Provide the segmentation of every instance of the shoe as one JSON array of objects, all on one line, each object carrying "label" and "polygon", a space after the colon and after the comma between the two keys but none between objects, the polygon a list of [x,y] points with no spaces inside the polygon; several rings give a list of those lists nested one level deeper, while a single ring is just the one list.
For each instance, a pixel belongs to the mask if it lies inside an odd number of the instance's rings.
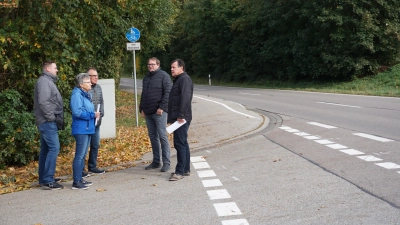
[{"label": "shoe", "polygon": [[168,163],[164,163],[161,169],[161,172],[167,172],[170,168],[170,164]]},{"label": "shoe", "polygon": [[177,181],[183,178],[183,176],[179,174],[174,174],[176,173],[172,174],[170,178],[169,177],[169,181]]},{"label": "shoe", "polygon": [[191,176],[191,173],[190,172],[186,172],[182,175],[185,176]]},{"label": "shoe", "polygon": [[81,182],[86,186],[91,186],[93,183],[85,180],[83,179],[81,179]]},{"label": "shoe", "polygon": [[62,179],[60,178],[56,178],[54,179],[56,183],[58,183],[62,181]]},{"label": "shoe", "polygon": [[145,170],[147,170],[159,168],[161,167],[161,164],[160,163],[156,163],[152,162],[149,166],[145,167]]},{"label": "shoe", "polygon": [[55,182],[47,184],[45,184],[41,185],[41,187],[45,190],[56,190],[63,189],[63,186]]},{"label": "shoe", "polygon": [[80,190],[88,189],[89,187],[85,185],[84,185],[82,181],[78,181],[80,182],[73,182],[72,187],[72,189],[82,189]]},{"label": "shoe", "polygon": [[85,178],[90,176],[90,174],[85,172],[82,172],[82,178]]},{"label": "shoe", "polygon": [[94,169],[89,169],[89,172],[95,174],[104,174],[105,172],[105,170],[100,169],[96,168],[92,168]]}]

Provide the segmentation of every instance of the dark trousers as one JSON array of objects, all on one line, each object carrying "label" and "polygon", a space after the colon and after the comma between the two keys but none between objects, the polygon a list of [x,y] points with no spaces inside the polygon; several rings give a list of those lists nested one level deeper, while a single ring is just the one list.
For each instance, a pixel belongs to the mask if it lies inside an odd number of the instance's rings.
[{"label": "dark trousers", "polygon": [[189,145],[187,140],[188,136],[188,132],[190,124],[190,120],[176,130],[174,132],[174,146],[177,152],[177,163],[175,171],[176,175],[177,174],[183,175],[185,173],[190,172],[190,152]]}]

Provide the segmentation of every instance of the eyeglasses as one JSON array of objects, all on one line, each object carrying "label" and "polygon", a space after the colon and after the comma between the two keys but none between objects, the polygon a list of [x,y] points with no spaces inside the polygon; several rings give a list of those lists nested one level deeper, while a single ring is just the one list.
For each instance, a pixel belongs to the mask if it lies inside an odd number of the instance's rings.
[{"label": "eyeglasses", "polygon": [[147,64],[147,66],[154,66],[158,64],[156,64]]},{"label": "eyeglasses", "polygon": [[91,77],[98,77],[98,75],[88,75]]}]

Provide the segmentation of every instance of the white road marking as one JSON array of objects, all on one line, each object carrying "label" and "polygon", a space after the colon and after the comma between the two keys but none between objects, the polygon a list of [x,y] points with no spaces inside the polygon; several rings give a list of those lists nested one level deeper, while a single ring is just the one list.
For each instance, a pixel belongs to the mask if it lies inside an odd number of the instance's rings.
[{"label": "white road marking", "polygon": [[[386,163],[374,163],[377,165],[387,169],[399,169],[400,167],[400,165],[398,165],[394,163],[388,162],[384,162]],[[398,171],[399,172],[400,174],[400,171]]]},{"label": "white road marking", "polygon": [[371,155],[367,155],[365,156],[357,156],[357,158],[359,158],[365,161],[371,162],[376,161],[382,161],[382,159],[375,157]]},{"label": "white road marking", "polygon": [[223,106],[229,110],[238,114],[246,116],[250,118],[253,118],[258,119],[257,117],[253,116],[243,113],[237,111],[222,103],[215,101],[204,98],[198,96],[194,96],[194,97],[202,99],[208,101],[213,102],[217,104],[219,104]]},{"label": "white road marking", "polygon": [[222,225],[249,225],[248,221],[245,219],[235,219],[233,220],[226,220],[222,221]]},{"label": "white road marking", "polygon": [[225,189],[221,189],[217,190],[211,190],[207,191],[208,197],[209,195],[210,200],[222,199],[226,199],[231,198],[231,197],[227,190]]},{"label": "white road marking", "polygon": [[295,135],[302,136],[309,136],[310,134],[304,132],[300,132],[298,133],[294,133]]},{"label": "white road marking", "polygon": [[325,104],[339,106],[347,107],[358,108],[362,108],[358,106],[347,105],[334,103],[324,102],[318,102],[316,103]]},{"label": "white road marking", "polygon": [[209,177],[215,177],[216,175],[214,171],[212,170],[204,170],[202,171],[197,171],[198,175],[200,178]]},{"label": "white road marking", "polygon": [[210,168],[209,164],[206,162],[200,162],[196,163],[192,163],[193,167],[196,169],[206,169]]},{"label": "white road marking", "polygon": [[329,129],[338,128],[330,125],[328,125],[316,122],[308,122],[308,124],[314,125],[325,128]]},{"label": "white road marking", "polygon": [[206,161],[204,157],[203,156],[199,156],[197,157],[190,157],[190,159],[192,163],[197,162],[205,162]]},{"label": "white road marking", "polygon": [[280,126],[279,128],[284,130],[293,129],[287,126]]},{"label": "white road marking", "polygon": [[250,95],[254,95],[259,96],[261,94],[257,94],[247,93],[239,92],[239,94]]},{"label": "white road marking", "polygon": [[362,133],[353,133],[353,135],[354,135],[370,139],[382,142],[388,142],[393,141],[393,140],[380,137],[368,134]]},{"label": "white road marking", "polygon": [[239,178],[233,176],[232,178],[237,181],[240,181]]},{"label": "white road marking", "polygon": [[343,145],[337,144],[332,144],[330,145],[326,145],[326,146],[331,148],[334,149],[346,149],[347,147]]},{"label": "white road marking", "polygon": [[202,180],[203,186],[206,187],[212,187],[223,186],[223,185],[219,179],[213,179],[209,180]]},{"label": "white road marking", "polygon": [[333,144],[334,142],[324,139],[322,140],[313,140],[316,142],[320,144]]},{"label": "white road marking", "polygon": [[314,136],[310,135],[312,136],[302,136],[307,139],[312,140],[321,139],[318,137]]},{"label": "white road marking", "polygon": [[296,129],[295,129],[287,129],[286,131],[291,133],[295,133],[300,131]]},{"label": "white road marking", "polygon": [[344,150],[340,150],[340,151],[345,153],[349,155],[360,155],[365,154],[365,153],[352,149],[346,149]]},{"label": "white road marking", "polygon": [[218,203],[214,204],[214,206],[218,214],[218,216],[229,216],[238,215],[242,214],[242,213],[238,207],[235,202],[229,202],[225,203]]}]

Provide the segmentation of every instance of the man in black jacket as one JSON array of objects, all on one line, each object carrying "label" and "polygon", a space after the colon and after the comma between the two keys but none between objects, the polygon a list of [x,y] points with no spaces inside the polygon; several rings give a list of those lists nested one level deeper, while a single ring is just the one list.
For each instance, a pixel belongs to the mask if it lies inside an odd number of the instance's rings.
[{"label": "man in black jacket", "polygon": [[176,181],[181,179],[185,176],[190,176],[190,148],[187,140],[190,123],[192,119],[192,111],[191,104],[193,96],[193,84],[191,79],[185,71],[185,66],[184,61],[180,59],[172,60],[171,67],[171,74],[174,78],[173,85],[169,96],[168,115],[168,123],[173,123],[177,121],[183,125],[174,131],[174,146],[177,152],[177,164],[175,169],[175,173],[171,173],[170,181]]},{"label": "man in black jacket", "polygon": [[141,100],[140,101],[139,110],[145,119],[152,148],[153,156],[153,160],[151,164],[144,169],[149,170],[161,167],[160,146],[161,144],[162,160],[163,165],[162,165],[161,172],[167,172],[170,168],[170,147],[166,128],[168,113],[168,101],[172,83],[169,75],[164,71],[160,69],[160,62],[157,58],[153,57],[148,60],[147,66],[149,71],[143,80]]}]

